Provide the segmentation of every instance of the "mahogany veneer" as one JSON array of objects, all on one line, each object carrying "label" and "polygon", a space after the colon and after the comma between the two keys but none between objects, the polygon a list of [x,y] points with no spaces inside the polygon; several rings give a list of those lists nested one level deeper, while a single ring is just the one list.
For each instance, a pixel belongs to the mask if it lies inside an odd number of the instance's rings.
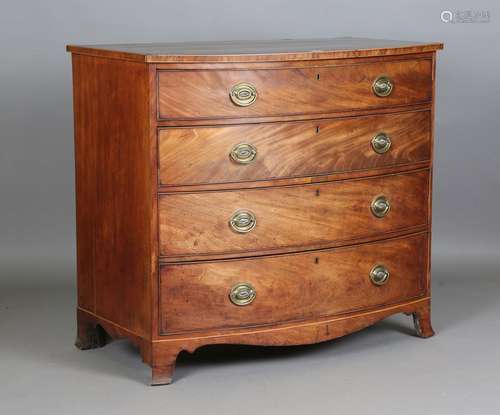
[{"label": "mahogany veneer", "polygon": [[83,349],[100,347],[113,338],[127,338],[139,347],[143,360],[152,366],[153,385],[171,382],[177,354],[209,344],[297,345],[325,341],[359,330],[395,313],[413,314],[417,335],[428,338],[433,332],[430,321],[430,243],[435,54],[442,44],[343,38],[297,41],[221,42],[143,45],[67,46],[72,53],[74,89],[78,275],[77,346]]},{"label": "mahogany veneer", "polygon": [[[375,237],[388,233],[428,225],[428,202],[429,180],[428,170],[373,178],[259,189],[231,190],[161,195],[158,202],[160,239],[159,243],[160,257],[223,254],[255,255],[263,251],[278,252],[282,249],[300,251],[311,247],[328,246],[338,241],[347,241],[364,237]],[[244,235],[234,232],[228,225],[228,221],[239,208],[246,208],[255,214],[257,222],[255,229]],[[375,217],[370,210],[370,203],[379,195],[385,195],[391,204],[391,212],[383,219]]]},{"label": "mahogany veneer", "polygon": [[[425,294],[428,251],[428,233],[421,233],[414,236],[329,250],[283,255],[257,257],[219,262],[197,262],[162,265],[160,269],[160,326],[163,334],[208,329],[236,328],[242,325],[249,326],[271,325],[278,321],[295,321],[322,317],[406,301],[420,297]],[[255,287],[258,296],[253,307],[236,307],[227,300],[227,288],[241,281],[247,281]],[[391,270],[391,283],[380,287],[375,285],[366,277],[376,262],[381,262]]]},{"label": "mahogany veneer", "polygon": [[[374,63],[350,64],[318,68],[314,67],[286,69],[222,70],[162,71],[158,72],[158,115],[160,119],[203,119],[260,116],[280,116],[302,114],[313,114],[343,110],[370,109],[389,105],[396,106],[429,102],[432,94],[432,59],[428,58],[410,60],[394,60]],[[237,107],[227,98],[228,86],[236,84],[242,80],[255,86],[259,93],[259,99],[252,105],[242,108]],[[390,73],[397,87],[386,100],[381,100],[372,93],[371,86],[377,75]]]},{"label": "mahogany veneer", "polygon": [[[159,182],[164,186],[192,185],[259,181],[325,175],[332,173],[373,170],[390,166],[397,166],[430,161],[431,145],[431,113],[427,110],[386,115],[292,122],[284,122],[208,127],[172,127],[159,129]],[[226,154],[243,139],[258,147],[258,154],[254,162],[243,167],[231,161]],[[374,131],[383,131],[391,137],[392,142],[391,151],[384,154],[375,153],[370,144]]]}]

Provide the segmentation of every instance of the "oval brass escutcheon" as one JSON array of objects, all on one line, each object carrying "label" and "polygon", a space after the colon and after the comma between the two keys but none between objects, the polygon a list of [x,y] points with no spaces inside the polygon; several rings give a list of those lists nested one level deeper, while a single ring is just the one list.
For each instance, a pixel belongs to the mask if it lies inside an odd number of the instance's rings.
[{"label": "oval brass escutcheon", "polygon": [[387,152],[390,148],[392,143],[390,137],[386,134],[383,132],[381,132],[372,138],[371,143],[372,148],[375,152],[379,154],[383,154]]},{"label": "oval brass escutcheon", "polygon": [[235,162],[239,164],[248,164],[254,161],[257,155],[257,148],[251,144],[247,143],[239,143],[232,148],[230,154],[231,159]]},{"label": "oval brass escutcheon", "polygon": [[229,224],[232,230],[238,233],[247,233],[254,229],[256,225],[256,218],[254,213],[248,210],[241,209],[236,211],[229,220]]},{"label": "oval brass escutcheon", "polygon": [[243,107],[248,106],[252,104],[256,101],[257,97],[257,91],[255,87],[248,83],[242,82],[235,85],[231,88],[230,94],[230,98],[232,102],[236,105]]},{"label": "oval brass escutcheon", "polygon": [[381,195],[374,198],[371,204],[371,210],[372,214],[378,218],[382,218],[386,216],[390,210],[391,205],[386,197],[382,195]]},{"label": "oval brass escutcheon", "polygon": [[372,85],[372,89],[375,95],[379,96],[380,97],[385,97],[389,95],[390,95],[393,90],[393,83],[391,79],[386,75],[379,75],[375,80]]},{"label": "oval brass escutcheon", "polygon": [[232,287],[229,295],[230,301],[234,304],[238,306],[243,306],[248,305],[253,302],[256,297],[256,292],[254,288],[251,284],[247,283],[238,283]]},{"label": "oval brass escutcheon", "polygon": [[370,278],[373,284],[380,286],[386,284],[389,278],[390,274],[388,270],[385,266],[381,265],[375,265],[377,266],[373,267],[370,273]]}]

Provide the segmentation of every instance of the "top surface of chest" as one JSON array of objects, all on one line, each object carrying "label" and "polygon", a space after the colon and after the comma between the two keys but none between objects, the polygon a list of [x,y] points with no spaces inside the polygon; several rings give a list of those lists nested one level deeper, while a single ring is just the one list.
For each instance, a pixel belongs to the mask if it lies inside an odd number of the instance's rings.
[{"label": "top surface of chest", "polygon": [[296,39],[245,41],[194,42],[182,43],[121,44],[109,45],[69,45],[67,50],[76,53],[138,61],[154,63],[171,62],[254,62],[329,59],[361,57],[396,55],[415,53],[432,52],[443,47],[442,43],[431,43],[347,37],[326,39]]}]

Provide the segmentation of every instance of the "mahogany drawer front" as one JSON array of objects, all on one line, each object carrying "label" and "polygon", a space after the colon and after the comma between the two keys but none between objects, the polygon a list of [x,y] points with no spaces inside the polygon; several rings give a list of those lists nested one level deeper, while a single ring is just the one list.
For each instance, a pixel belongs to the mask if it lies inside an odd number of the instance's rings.
[{"label": "mahogany drawer front", "polygon": [[[428,169],[416,172],[365,179],[260,189],[164,194],[159,196],[160,256],[179,256],[197,254],[228,254],[277,250],[287,248],[298,249],[327,245],[333,242],[381,235],[385,233],[428,224],[428,208],[429,174]],[[389,201],[390,209],[386,216],[381,218],[375,216],[371,209],[372,202],[382,196]]]},{"label": "mahogany drawer front", "polygon": [[[428,254],[428,234],[424,233],[405,238],[330,250],[280,256],[162,266],[160,273],[160,321],[162,333],[218,328],[241,327],[315,318],[391,304],[425,295]],[[254,290],[255,298],[246,305],[234,305],[230,298],[231,289],[238,284],[248,285]],[[388,272],[388,277],[383,285],[375,285],[370,276],[372,269],[382,265]]]},{"label": "mahogany drawer front", "polygon": [[[158,114],[160,119],[201,119],[282,116],[302,114],[310,114],[367,109],[414,104],[431,101],[432,95],[432,61],[428,59],[416,59],[379,62],[340,66],[300,68],[241,70],[190,70],[182,71],[166,70],[158,72]],[[230,94],[234,87],[242,83],[255,88],[256,98],[250,105],[242,106],[231,99]],[[387,96],[377,96],[372,89],[374,81],[382,75],[389,76],[393,86],[392,92]],[[246,89],[247,95],[235,94],[245,99],[250,91]]]},{"label": "mahogany drawer front", "polygon": [[[251,181],[312,176],[384,167],[430,160],[431,111],[420,111],[399,114],[379,115],[331,120],[254,124],[234,126],[165,128],[159,130],[159,177],[161,185],[189,185]],[[376,136],[386,140],[386,148],[376,148],[372,142]]]}]

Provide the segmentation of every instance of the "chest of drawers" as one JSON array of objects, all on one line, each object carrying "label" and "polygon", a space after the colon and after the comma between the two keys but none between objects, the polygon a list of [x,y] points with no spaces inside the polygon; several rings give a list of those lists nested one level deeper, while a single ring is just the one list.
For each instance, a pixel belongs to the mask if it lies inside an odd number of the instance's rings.
[{"label": "chest of drawers", "polygon": [[390,315],[402,312],[413,316],[418,336],[428,337],[433,334],[430,321],[430,249],[435,55],[441,44],[342,38],[327,40],[130,45],[68,46],[73,62],[77,221],[77,275],[78,281],[77,346],[83,349],[99,347],[114,338],[127,338],[137,345],[144,361],[152,367],[152,384],[170,383],[178,353],[211,344],[294,345],[326,341],[364,328]]}]

